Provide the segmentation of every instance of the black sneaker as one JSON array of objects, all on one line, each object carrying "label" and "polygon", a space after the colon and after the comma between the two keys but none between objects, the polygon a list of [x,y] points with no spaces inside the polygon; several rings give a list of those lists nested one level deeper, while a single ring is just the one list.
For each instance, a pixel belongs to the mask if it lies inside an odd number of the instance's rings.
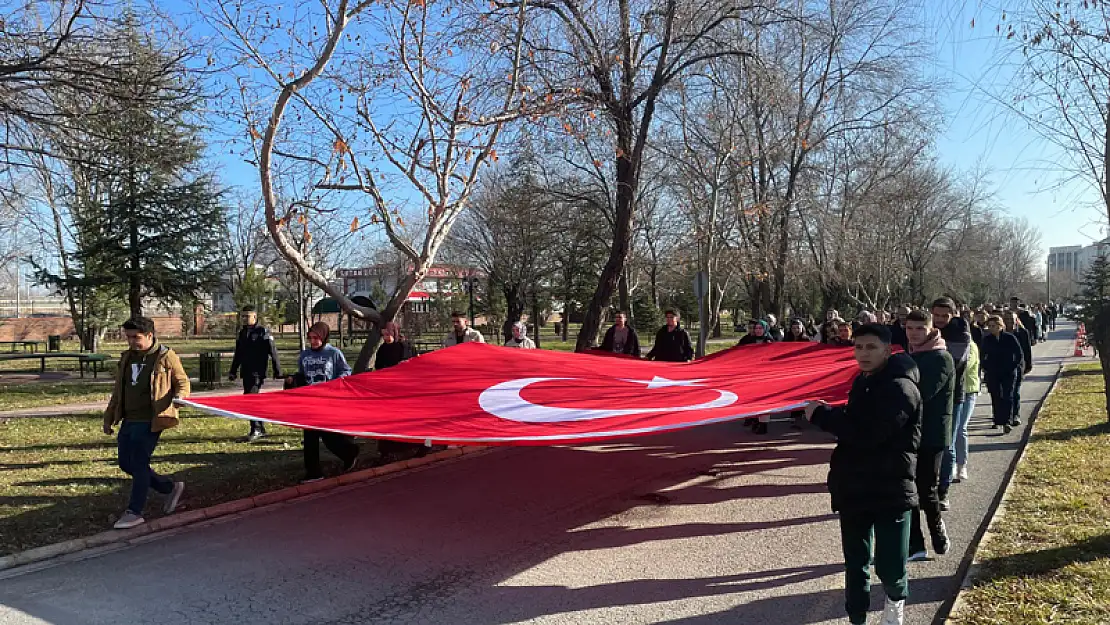
[{"label": "black sneaker", "polygon": [[937,555],[942,555],[948,552],[950,545],[949,539],[944,522],[941,520],[936,528],[931,532],[932,543],[934,550]]},{"label": "black sneaker", "polygon": [[1010,424],[1006,424],[1003,426],[1003,430],[1004,434],[1008,434],[1012,431],[1012,427]]},{"label": "black sneaker", "polygon": [[357,456],[349,462],[344,465],[341,469],[341,473],[348,473],[357,470],[359,464]]},{"label": "black sneaker", "polygon": [[939,501],[939,507],[941,511],[950,511],[950,502],[947,496],[942,496]]}]

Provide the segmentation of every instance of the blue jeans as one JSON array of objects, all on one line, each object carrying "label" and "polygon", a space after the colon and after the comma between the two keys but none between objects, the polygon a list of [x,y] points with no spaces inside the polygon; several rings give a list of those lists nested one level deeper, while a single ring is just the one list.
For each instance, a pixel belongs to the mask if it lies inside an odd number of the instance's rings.
[{"label": "blue jeans", "polygon": [[150,466],[150,461],[159,440],[161,432],[151,432],[151,423],[146,421],[124,421],[120,427],[117,438],[119,467],[133,479],[128,510],[141,516],[146,503],[149,488],[163,494],[170,494],[173,489],[173,481],[153,471]]},{"label": "blue jeans", "polygon": [[962,401],[954,405],[954,411],[952,423],[952,442],[943,459],[940,480],[940,492],[946,493],[951,483],[953,466],[966,464],[969,451],[968,438],[968,425],[976,404],[978,393],[966,393]]}]

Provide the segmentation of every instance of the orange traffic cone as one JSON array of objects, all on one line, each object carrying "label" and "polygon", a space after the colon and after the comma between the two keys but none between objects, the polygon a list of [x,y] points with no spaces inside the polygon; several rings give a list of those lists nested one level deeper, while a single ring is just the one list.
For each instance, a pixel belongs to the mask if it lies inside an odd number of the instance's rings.
[{"label": "orange traffic cone", "polygon": [[1077,338],[1075,346],[1074,355],[1076,357],[1084,357],[1084,348],[1082,342]]}]

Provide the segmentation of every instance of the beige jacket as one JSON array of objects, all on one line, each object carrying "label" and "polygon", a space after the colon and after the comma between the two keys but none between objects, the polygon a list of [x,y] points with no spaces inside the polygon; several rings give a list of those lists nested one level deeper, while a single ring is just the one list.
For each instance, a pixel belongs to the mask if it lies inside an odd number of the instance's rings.
[{"label": "beige jacket", "polygon": [[[183,399],[188,397],[191,389],[189,377],[184,370],[180,359],[173,350],[162,344],[156,357],[151,375],[151,387],[154,412],[151,428],[152,432],[159,432],[176,426],[179,422],[178,409],[173,403],[173,399]],[[130,369],[131,351],[122,353],[119,363],[117,376],[110,401],[104,415],[104,425],[114,426],[123,420],[123,401],[125,372]]]},{"label": "beige jacket", "polygon": [[[486,343],[483,335],[472,327],[468,327],[464,332],[463,343],[469,343],[473,342],[482,343]],[[453,330],[444,338],[442,344],[446,347],[453,346],[457,344],[456,336]]]}]

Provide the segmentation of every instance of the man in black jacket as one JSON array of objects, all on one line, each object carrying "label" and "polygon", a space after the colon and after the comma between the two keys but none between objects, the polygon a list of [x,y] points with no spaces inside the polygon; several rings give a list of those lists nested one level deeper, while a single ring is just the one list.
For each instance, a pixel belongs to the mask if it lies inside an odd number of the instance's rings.
[{"label": "man in black jacket", "polygon": [[920,518],[920,511],[925,513],[933,548],[938,555],[946,554],[950,545],[942,515],[939,492],[941,470],[944,454],[951,445],[953,401],[955,386],[955,368],[952,357],[940,332],[932,326],[932,316],[922,311],[914,311],[907,317],[906,326],[911,355],[918,367],[920,379],[918,386],[923,403],[922,433],[918,454],[916,481],[921,511],[916,510],[911,514],[910,561],[922,560],[928,558]]},{"label": "man in black jacket", "polygon": [[1007,332],[1012,333],[1017,340],[1021,348],[1023,356],[1023,365],[1015,383],[1010,426],[1015,427],[1021,425],[1020,414],[1020,391],[1024,376],[1031,372],[1033,365],[1032,345],[1033,341],[1031,332],[1025,328],[1018,325],[1014,320],[1021,315],[1014,315],[1012,311],[1006,311],[1002,316]]},{"label": "man in black jacket", "polygon": [[[967,322],[957,314],[956,303],[949,297],[940,297],[933,302],[930,309],[933,325],[940,333],[945,342],[945,346],[953,361],[955,369],[955,383],[953,395],[953,407],[963,406],[965,393],[963,381],[972,340],[972,336]],[[945,511],[949,509],[948,492],[955,468],[955,461],[953,451],[950,444],[944,451],[940,474],[940,484],[938,492],[941,510]],[[959,416],[952,413],[949,422],[952,429],[950,439],[955,436],[954,428]]]},{"label": "man in black jacket", "polygon": [[638,358],[641,356],[641,348],[636,330],[627,324],[627,316],[625,312],[621,311],[614,316],[614,325],[608,329],[601,344],[600,349],[604,351],[634,356]]},{"label": "man in black jacket", "polygon": [[988,333],[984,336],[981,346],[980,363],[992,401],[993,428],[1003,427],[1007,435],[1011,430],[1011,424],[1016,383],[1025,366],[1022,346],[1014,335],[1005,331],[1005,323],[1001,316],[994,315],[988,318]]},{"label": "man in black jacket", "polygon": [[874,565],[886,593],[883,623],[903,624],[904,603],[908,595],[907,564],[911,521],[909,512],[919,504],[915,481],[917,451],[921,435],[922,399],[917,386],[919,379],[917,366],[907,354],[891,355],[890,332],[886,326],[866,323],[855,333],[854,354],[861,372],[854,381],[845,408],[832,408],[820,402],[812,402],[806,408],[806,415],[815,424],[837,436],[837,445],[831,457],[828,484],[834,512],[839,512],[843,554],[845,559],[846,611],[852,624],[865,624],[870,602],[870,564],[874,542]]},{"label": "man in black jacket", "polygon": [[657,332],[652,350],[645,356],[649,360],[672,362],[685,362],[694,358],[694,352],[690,337],[687,331],[679,325],[679,313],[673,309],[665,311],[666,324]]},{"label": "man in black jacket", "polygon": [[904,351],[909,352],[909,345],[906,337],[905,324],[906,319],[910,312],[909,308],[905,306],[901,306],[896,309],[894,322],[890,325],[891,339],[891,344],[900,346]]},{"label": "man in black jacket", "polygon": [[[252,306],[243,306],[240,315],[240,320],[243,326],[238,335],[228,378],[234,382],[241,367],[244,394],[252,394],[259,393],[265,379],[268,366],[272,361],[274,379],[283,379],[276,346],[272,337],[267,328],[257,323],[257,314]],[[254,442],[266,436],[263,422],[251,420],[249,434],[241,439],[241,442]]]}]

